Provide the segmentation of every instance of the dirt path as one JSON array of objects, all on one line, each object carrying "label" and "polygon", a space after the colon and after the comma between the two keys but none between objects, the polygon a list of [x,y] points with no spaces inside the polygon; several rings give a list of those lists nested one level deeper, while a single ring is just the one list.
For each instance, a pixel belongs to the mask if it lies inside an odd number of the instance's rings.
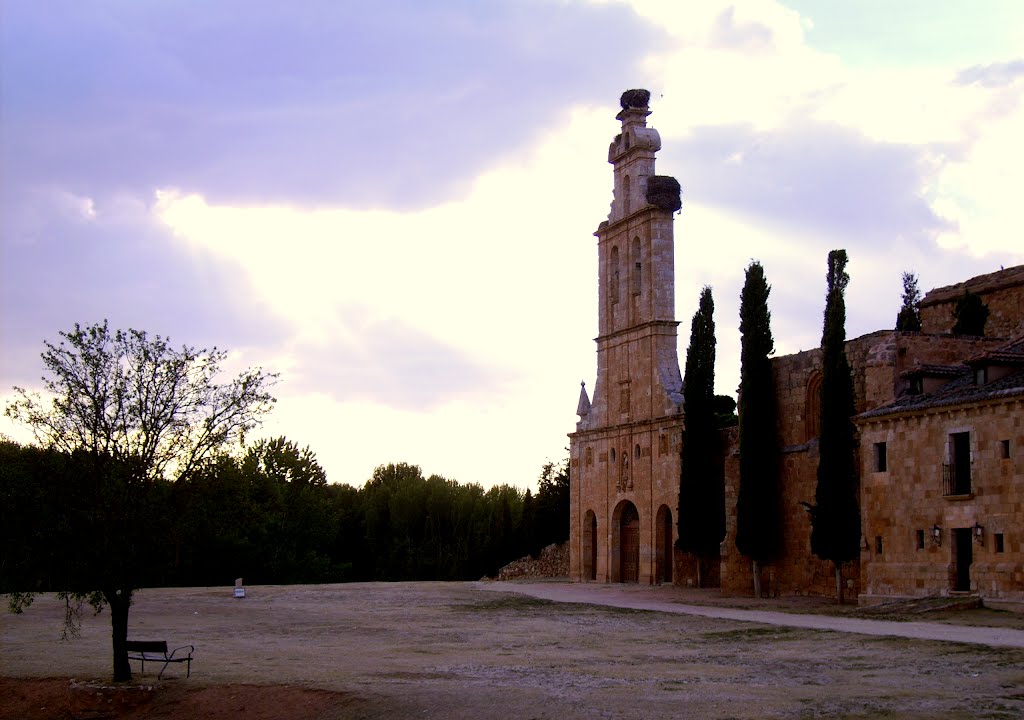
[{"label": "dirt path", "polygon": [[859,618],[685,604],[673,597],[677,594],[674,588],[656,588],[560,583],[501,583],[491,585],[483,584],[482,588],[506,592],[510,591],[556,602],[578,603],[699,616],[703,617],[826,631],[986,645],[993,647],[1024,648],[1024,630],[912,621],[900,622]]},{"label": "dirt path", "polygon": [[[697,615],[646,607],[692,596],[649,589],[538,583],[534,592],[560,594],[558,602],[524,593],[534,585],[511,583],[369,583],[340,585],[249,587],[245,600],[231,598],[231,587],[140,590],[130,613],[130,637],[197,646],[190,680],[172,667],[160,682],[149,666],[131,687],[152,687],[149,704],[114,715],[122,720],[145,718],[336,720],[352,718],[536,719],[567,720],[673,718],[748,720],[842,717],[860,720],[946,718],[1024,718],[1024,649],[842,632],[710,616],[706,607]],[[62,720],[73,717],[71,678],[102,683],[111,674],[109,614],[85,616],[80,640],[60,642],[62,606],[53,596],[41,596],[23,616],[0,613],[0,720]]]}]

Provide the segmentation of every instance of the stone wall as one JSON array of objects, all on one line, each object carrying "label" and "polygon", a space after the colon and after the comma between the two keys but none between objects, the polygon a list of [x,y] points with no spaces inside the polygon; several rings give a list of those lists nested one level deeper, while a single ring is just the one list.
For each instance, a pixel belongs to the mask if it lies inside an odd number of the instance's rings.
[{"label": "stone wall", "polygon": [[986,335],[991,337],[1012,338],[1024,333],[1024,266],[1016,266],[1004,270],[975,277],[958,284],[937,288],[927,293],[920,304],[922,330],[931,333],[950,333],[954,324],[953,309],[966,290],[979,295],[988,306],[990,312],[985,331]]},{"label": "stone wall", "polygon": [[[821,561],[811,552],[810,541],[811,528],[809,514],[802,503],[814,504],[817,481],[818,451],[818,429],[821,353],[817,349],[775,358],[772,362],[778,408],[777,432],[781,449],[780,492],[779,512],[782,526],[782,552],[777,561],[762,569],[763,590],[773,594],[834,595],[834,571],[830,562]],[[847,341],[846,350],[853,374],[856,412],[860,413],[883,406],[893,401],[904,388],[901,373],[922,364],[952,364],[1002,343],[995,339],[934,335],[918,332],[879,331]],[[726,461],[727,537],[722,546],[722,592],[749,595],[754,590],[749,560],[735,550],[735,506],[739,487],[737,445],[734,441]],[[852,597],[861,591],[859,563],[853,562],[844,568],[846,591]],[[862,507],[862,516],[872,511]]]},{"label": "stone wall", "polygon": [[[867,543],[861,558],[865,600],[896,596],[947,595],[955,589],[956,553],[953,530],[982,528],[972,545],[969,589],[984,598],[1024,602],[1024,402],[1019,397],[1005,401],[922,411],[906,415],[887,416],[862,422],[861,445],[863,530]],[[970,432],[971,493],[953,496],[944,494],[943,465],[949,463],[950,433]],[[886,470],[877,472],[874,444],[886,442]],[[997,546],[997,535],[1001,536],[1002,548]]]}]

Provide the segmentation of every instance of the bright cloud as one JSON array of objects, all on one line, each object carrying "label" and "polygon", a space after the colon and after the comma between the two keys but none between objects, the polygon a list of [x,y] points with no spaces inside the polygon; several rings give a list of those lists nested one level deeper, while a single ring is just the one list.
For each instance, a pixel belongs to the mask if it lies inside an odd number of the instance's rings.
[{"label": "bright cloud", "polygon": [[767,269],[778,352],[805,350],[819,343],[827,252],[841,246],[850,251],[849,336],[891,325],[898,307],[901,271],[916,270],[925,289],[1024,261],[1015,208],[1024,166],[1024,63],[1007,31],[1021,11],[999,10],[986,48],[981,29],[958,34],[955,52],[937,53],[957,17],[944,8],[934,23],[905,9],[766,0],[688,3],[660,1],[417,4],[390,0],[385,7],[314,2],[286,11],[229,4],[203,10],[151,6],[50,16],[27,4],[2,10],[0,60],[5,102],[0,210],[0,379],[5,387],[34,383],[42,340],[75,323],[101,320],[169,335],[176,342],[232,348],[232,362],[280,371],[279,404],[266,431],[313,447],[335,482],[362,483],[377,464],[404,460],[464,482],[526,484],[567,445],[581,379],[593,390],[597,300],[595,229],[607,214],[612,182],[605,148],[618,131],[616,98],[630,86],[652,90],[652,123],[664,139],[658,170],[681,180],[684,206],[676,221],[676,306],[682,363],[700,287],[714,287],[718,336],[718,392],[733,393],[738,381],[738,298],[746,265],[757,258]]}]

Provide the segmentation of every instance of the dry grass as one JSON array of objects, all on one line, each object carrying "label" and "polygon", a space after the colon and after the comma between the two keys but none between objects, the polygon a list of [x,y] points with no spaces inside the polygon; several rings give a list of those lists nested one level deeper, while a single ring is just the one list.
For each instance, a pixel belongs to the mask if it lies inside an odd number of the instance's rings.
[{"label": "dry grass", "polygon": [[[563,604],[482,589],[477,583],[400,583],[248,588],[246,600],[232,599],[230,588],[140,590],[130,616],[130,637],[197,646],[192,678],[185,681],[182,667],[172,667],[159,685],[167,699],[208,692],[208,699],[191,708],[189,717],[230,717],[231,713],[214,699],[218,688],[256,687],[263,718],[433,717],[444,718],[786,718],[1018,718],[1024,716],[1024,651],[905,639],[880,638],[578,604]],[[60,642],[61,606],[50,596],[42,596],[23,616],[0,615],[0,676],[10,678],[105,678],[110,674],[109,616],[85,617],[81,640]],[[317,700],[304,711],[295,690],[333,693],[301,696]],[[265,687],[279,685],[281,715],[271,715],[276,696]],[[234,709],[247,697],[232,689]],[[135,680],[156,683],[147,663],[147,674]]]}]

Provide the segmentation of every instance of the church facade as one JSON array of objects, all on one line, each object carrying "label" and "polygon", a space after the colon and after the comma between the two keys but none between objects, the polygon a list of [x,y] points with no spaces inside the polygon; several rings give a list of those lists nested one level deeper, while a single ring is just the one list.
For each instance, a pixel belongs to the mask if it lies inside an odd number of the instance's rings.
[{"label": "church facade", "polygon": [[[847,341],[846,352],[854,378],[862,528],[861,557],[844,568],[848,596],[867,602],[890,598],[972,593],[994,602],[1024,605],[1024,266],[1017,266],[929,292],[920,304],[922,327],[919,332],[879,331]],[[630,90],[620,99],[622,130],[608,149],[614,177],[614,198],[609,215],[596,231],[599,266],[597,377],[592,399],[581,389],[576,430],[570,434],[570,575],[576,581],[695,584],[693,564],[675,550],[681,451],[685,426],[674,314],[673,214],[679,207],[678,182],[655,174],[655,155],[661,144],[657,132],[646,126],[648,94]],[[816,349],[772,359],[778,414],[776,433],[780,454],[778,511],[782,532],[780,556],[762,567],[762,589],[773,594],[835,594],[832,564],[815,558],[810,548],[810,517],[805,508],[814,501],[817,469],[822,354]],[[735,549],[738,457],[736,428],[722,431],[726,532],[716,579],[725,593],[750,595],[753,590],[750,562]],[[979,295],[991,312],[983,336],[953,335],[953,310],[966,291]]]},{"label": "church facade", "polygon": [[621,130],[609,147],[608,161],[613,165],[614,196],[609,215],[596,231],[599,271],[597,374],[592,401],[584,386],[581,390],[576,431],[570,435],[570,573],[575,580],[654,583],[672,580],[682,432],[682,383],[677,355],[677,322],[674,316],[674,255],[673,214],[679,207],[679,184],[672,178],[655,174],[655,156],[661,145],[659,133],[647,125],[649,93],[629,90],[621,98]]}]

